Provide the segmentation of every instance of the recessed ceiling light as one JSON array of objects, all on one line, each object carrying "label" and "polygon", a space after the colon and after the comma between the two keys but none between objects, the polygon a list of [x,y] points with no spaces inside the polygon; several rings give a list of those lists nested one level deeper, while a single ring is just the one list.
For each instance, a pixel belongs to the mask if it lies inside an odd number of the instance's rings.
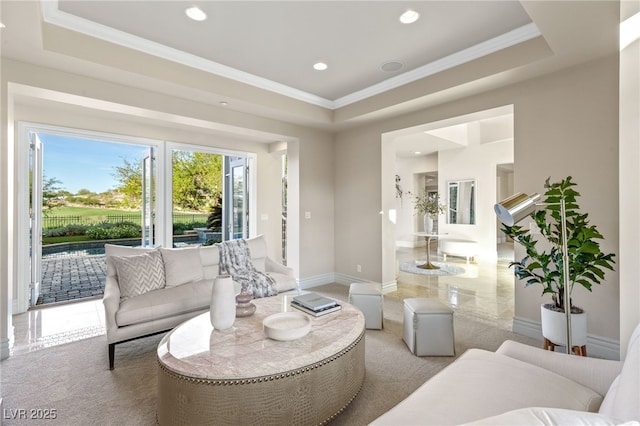
[{"label": "recessed ceiling light", "polygon": [[220,101],[219,104],[224,107],[228,106],[228,102],[224,101]]},{"label": "recessed ceiling light", "polygon": [[6,28],[6,25],[4,23],[0,22],[0,28]]},{"label": "recessed ceiling light", "polygon": [[328,65],[326,63],[322,62],[318,62],[313,65],[314,70],[323,71],[327,69],[328,67]]},{"label": "recessed ceiling light", "polygon": [[192,6],[194,7],[187,8],[185,11],[186,15],[190,18],[196,21],[204,21],[207,17],[206,13],[196,6]]},{"label": "recessed ceiling light", "polygon": [[381,70],[385,72],[394,72],[398,71],[402,69],[403,65],[401,62],[397,61],[389,61],[381,65]]},{"label": "recessed ceiling light", "polygon": [[422,153],[419,151],[415,151],[414,153],[415,155],[419,155]]},{"label": "recessed ceiling light", "polygon": [[399,19],[401,23],[406,24],[410,24],[415,22],[419,19],[420,15],[419,13],[413,10],[409,9],[402,14]]}]

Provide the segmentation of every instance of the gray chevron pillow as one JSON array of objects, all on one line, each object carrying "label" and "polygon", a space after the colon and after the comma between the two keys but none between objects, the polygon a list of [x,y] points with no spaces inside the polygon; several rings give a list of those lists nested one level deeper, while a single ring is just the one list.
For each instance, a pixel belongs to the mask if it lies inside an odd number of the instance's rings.
[{"label": "gray chevron pillow", "polygon": [[154,250],[140,255],[126,256],[112,256],[111,259],[116,268],[118,281],[122,300],[142,294],[153,290],[160,289],[165,287],[165,270],[161,254],[159,250]]}]

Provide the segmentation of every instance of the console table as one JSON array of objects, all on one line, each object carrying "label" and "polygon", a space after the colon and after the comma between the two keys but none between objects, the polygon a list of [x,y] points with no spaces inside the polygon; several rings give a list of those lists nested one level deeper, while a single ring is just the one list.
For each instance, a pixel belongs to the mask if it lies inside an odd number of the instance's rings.
[{"label": "console table", "polygon": [[252,301],[257,307],[256,313],[250,317],[236,318],[234,327],[227,331],[212,330],[208,313],[202,314],[178,326],[162,339],[157,350],[159,368],[158,381],[157,420],[159,424],[256,424],[265,425],[300,424],[322,424],[334,418],[356,397],[364,381],[365,369],[364,344],[365,319],[360,310],[342,301],[342,310],[318,317],[312,317],[311,333],[299,339],[291,341],[274,341],[264,335],[262,323],[265,317],[278,312],[298,310],[289,306],[292,295],[280,295]]}]

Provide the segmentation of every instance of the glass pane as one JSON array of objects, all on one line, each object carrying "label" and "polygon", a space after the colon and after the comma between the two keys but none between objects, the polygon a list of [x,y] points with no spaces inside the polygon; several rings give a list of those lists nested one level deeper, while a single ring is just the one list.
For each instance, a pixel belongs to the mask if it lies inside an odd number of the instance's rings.
[{"label": "glass pane", "polygon": [[233,170],[233,225],[233,238],[235,239],[243,237],[243,224],[245,219],[244,216],[244,198],[245,192],[244,171],[244,167],[233,167]]},{"label": "glass pane", "polygon": [[208,245],[222,241],[222,200],[223,156],[204,152],[180,150],[174,150],[172,158],[172,226],[174,247],[201,244]]},{"label": "glass pane", "polygon": [[148,153],[144,158],[142,164],[142,247],[152,247],[154,244],[154,212],[155,204],[153,187],[154,189],[154,171],[153,150],[151,147]]}]

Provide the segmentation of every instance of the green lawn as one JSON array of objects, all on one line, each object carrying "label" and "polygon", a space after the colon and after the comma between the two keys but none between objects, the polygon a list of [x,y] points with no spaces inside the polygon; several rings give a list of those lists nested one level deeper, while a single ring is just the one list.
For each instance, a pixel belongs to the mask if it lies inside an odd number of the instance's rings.
[{"label": "green lawn", "polygon": [[88,216],[104,216],[109,215],[132,214],[141,215],[140,211],[133,211],[114,209],[83,207],[69,207],[66,206],[62,207],[57,207],[48,212],[46,216],[79,216],[83,217]]},{"label": "green lawn", "polygon": [[[110,215],[122,215],[133,218],[139,221],[141,215],[141,211],[112,209],[104,208],[78,207],[71,207],[65,206],[63,207],[57,207],[53,209],[46,214],[47,217],[61,217],[78,216],[83,218],[90,217],[101,217],[105,219]],[[207,213],[175,211],[174,214],[174,222],[206,221],[208,215]]]},{"label": "green lawn", "polygon": [[49,244],[66,243],[72,242],[91,241],[89,237],[85,235],[77,235],[79,236],[74,236],[52,237],[42,237],[42,244],[45,245]]},{"label": "green lawn", "polygon": [[[141,211],[136,211],[101,208],[77,207],[58,207],[50,211],[43,219],[43,230],[57,230],[63,228],[73,227],[74,225],[91,226],[98,225],[103,222],[117,223],[122,222],[132,222],[138,225],[141,223]],[[203,226],[206,222],[208,213],[186,212],[174,212],[173,222],[175,235],[182,235],[185,229],[189,229],[195,226]],[[85,235],[73,235],[57,236],[56,233],[47,235],[44,231],[43,240],[43,244],[49,244],[65,242],[90,240],[89,236]]]}]

